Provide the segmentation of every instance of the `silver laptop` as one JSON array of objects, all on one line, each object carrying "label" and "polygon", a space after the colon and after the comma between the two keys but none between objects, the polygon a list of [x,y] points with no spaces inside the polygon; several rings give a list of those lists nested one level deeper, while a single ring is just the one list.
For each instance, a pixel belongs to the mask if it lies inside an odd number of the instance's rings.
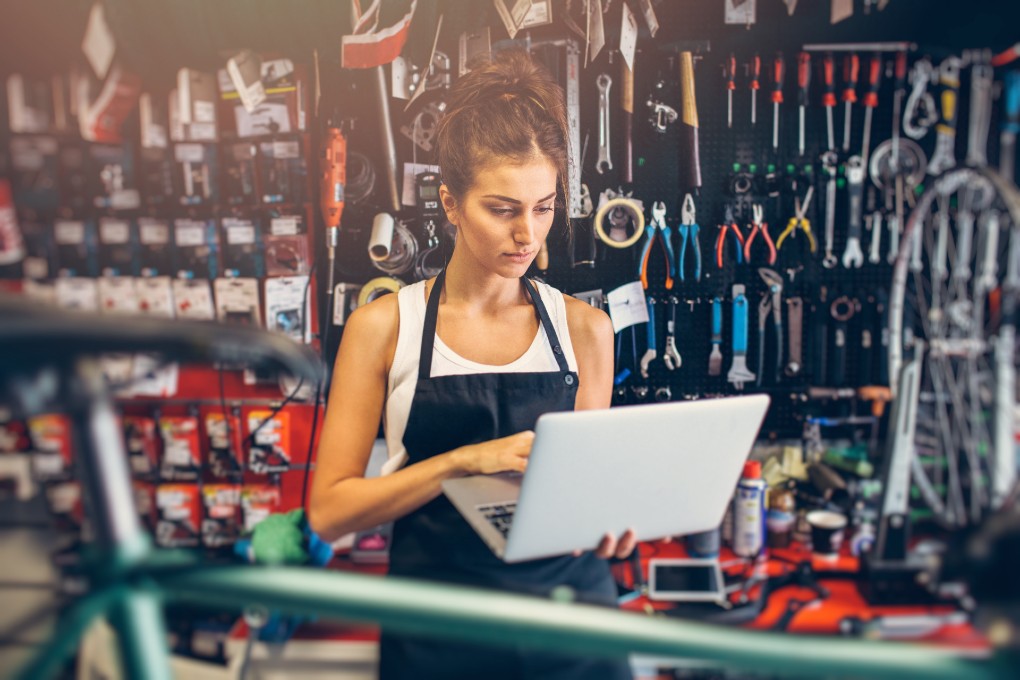
[{"label": "silver laptop", "polygon": [[719,525],[771,401],[766,394],[726,398],[546,414],[539,418],[527,472],[457,478],[442,482],[443,492],[493,551],[506,562],[516,562],[595,548],[608,530],[618,536],[631,527],[641,541],[705,531]]}]

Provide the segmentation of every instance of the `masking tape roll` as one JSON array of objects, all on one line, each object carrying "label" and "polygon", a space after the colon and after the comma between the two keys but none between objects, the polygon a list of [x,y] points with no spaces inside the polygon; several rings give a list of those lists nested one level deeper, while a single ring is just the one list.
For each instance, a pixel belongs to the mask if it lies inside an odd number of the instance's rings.
[{"label": "masking tape roll", "polygon": [[388,293],[394,293],[404,286],[404,282],[399,279],[386,276],[388,277],[378,277],[371,280],[362,286],[358,299],[358,306],[360,307]]},{"label": "masking tape roll", "polygon": [[[602,204],[596,214],[594,222],[594,229],[600,240],[611,247],[620,249],[630,247],[640,239],[644,231],[645,221],[643,213],[634,201],[623,197],[616,197]],[[616,208],[621,208],[631,213],[635,224],[635,229],[632,235],[625,240],[619,241],[612,239],[604,229],[603,222],[609,211]]]}]

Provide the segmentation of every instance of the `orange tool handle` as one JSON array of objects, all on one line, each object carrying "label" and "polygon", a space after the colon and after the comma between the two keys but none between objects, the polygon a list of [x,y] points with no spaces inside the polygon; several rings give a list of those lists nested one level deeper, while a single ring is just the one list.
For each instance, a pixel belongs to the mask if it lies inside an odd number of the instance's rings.
[{"label": "orange tool handle", "polygon": [[728,58],[725,68],[727,80],[727,90],[735,90],[736,60],[735,56],[732,52]]},{"label": "orange tool handle", "polygon": [[760,88],[761,58],[758,54],[755,54],[751,61],[751,72],[750,89],[755,90],[761,89]]},{"label": "orange tool handle", "polygon": [[895,88],[898,90],[904,89],[906,83],[907,67],[907,54],[904,50],[896,54],[895,63],[895,68],[894,72],[895,76]]},{"label": "orange tool handle", "polygon": [[777,53],[774,61],[773,70],[773,81],[774,87],[771,98],[772,102],[779,104],[783,102],[783,96],[782,92],[785,67],[782,53]]},{"label": "orange tool handle", "polygon": [[845,87],[842,93],[842,101],[853,103],[857,101],[856,88],[858,80],[860,64],[858,54],[851,54],[844,57],[843,70]]},{"label": "orange tool handle", "polygon": [[834,107],[836,103],[834,76],[834,61],[831,53],[827,53],[823,58],[823,78],[825,89],[822,100],[823,106],[828,107]]},{"label": "orange tool handle", "polygon": [[880,53],[876,53],[871,56],[869,63],[868,84],[868,91],[865,96],[863,102],[864,106],[871,108],[877,107],[878,103],[878,92],[880,87],[881,75],[882,58]]},{"label": "orange tool handle", "polygon": [[321,210],[326,228],[339,227],[344,206],[344,198],[346,179],[346,140],[339,128],[331,127],[326,132],[322,150],[320,174],[321,183],[320,191]]},{"label": "orange tool handle", "polygon": [[808,105],[808,94],[811,75],[810,53],[803,51],[798,56],[798,103],[802,106]]}]

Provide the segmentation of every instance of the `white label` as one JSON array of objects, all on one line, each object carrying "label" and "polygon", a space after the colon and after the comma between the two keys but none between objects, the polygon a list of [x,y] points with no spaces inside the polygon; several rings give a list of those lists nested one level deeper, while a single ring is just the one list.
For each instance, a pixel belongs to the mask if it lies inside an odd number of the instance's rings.
[{"label": "white label", "polygon": [[205,244],[205,227],[204,223],[196,223],[189,221],[179,221],[176,223],[175,236],[175,242],[178,247],[190,247],[201,246]]},{"label": "white label", "polygon": [[545,25],[552,22],[552,12],[550,0],[531,0],[528,10],[524,18],[520,24],[520,28],[528,28]]},{"label": "white label", "polygon": [[172,318],[174,314],[173,298],[170,277],[162,276],[163,277],[143,278],[136,280],[136,291],[138,299],[138,308],[141,313],[150,316],[168,318]]},{"label": "white label", "polygon": [[188,132],[187,137],[193,141],[215,141],[216,137],[216,128],[215,123],[203,123],[195,122],[188,125]]},{"label": "white label", "polygon": [[137,313],[139,308],[137,294],[135,288],[135,280],[131,277],[102,277],[97,280],[97,286],[101,307],[100,311],[104,313],[119,314],[130,314]]},{"label": "white label", "polygon": [[622,5],[622,20],[620,42],[620,52],[630,70],[634,71],[634,58],[638,33],[638,27],[636,18],[628,5],[625,1]]},{"label": "white label", "polygon": [[602,0],[589,0],[588,7],[588,53],[586,59],[586,64],[595,60],[605,45],[605,36],[602,6]]},{"label": "white label", "polygon": [[231,225],[225,228],[226,233],[227,243],[233,245],[238,245],[253,244],[255,241],[255,227],[249,224],[245,225]]},{"label": "white label", "polygon": [[76,245],[84,242],[84,223],[80,221],[70,221],[62,220],[55,223],[55,239],[57,244],[62,245]]},{"label": "white label", "polygon": [[169,229],[167,223],[148,219],[140,220],[140,242],[145,245],[166,245],[169,241]]},{"label": "white label", "polygon": [[56,280],[56,302],[61,308],[85,311],[98,311],[98,297],[96,279],[75,277],[73,278],[60,278]]},{"label": "white label", "polygon": [[298,232],[298,218],[294,217],[276,217],[271,219],[270,230],[271,234],[276,235],[296,235]]},{"label": "white label", "polygon": [[298,141],[276,141],[272,143],[271,150],[272,157],[276,159],[288,159],[300,157],[300,147]]},{"label": "white label", "polygon": [[194,119],[192,123],[193,128],[196,123],[202,124],[209,123],[215,124],[215,106],[214,102],[204,101],[201,100],[193,102],[194,110]]},{"label": "white label", "polygon": [[308,315],[308,305],[305,296],[309,280],[307,276],[271,278],[266,281],[266,324],[268,329],[282,332],[297,342],[310,342],[310,325]]},{"label": "white label", "polygon": [[624,285],[608,293],[607,298],[609,312],[615,332],[636,324],[647,323],[649,319],[645,295],[640,280]]},{"label": "white label", "polygon": [[201,144],[177,144],[175,147],[175,159],[179,162],[185,162],[200,163],[204,161],[204,150]]},{"label": "white label", "polygon": [[[214,283],[214,288],[217,317],[220,321],[246,322],[258,326],[262,326],[259,301],[259,289],[258,280],[254,278],[217,278]],[[238,316],[245,317],[243,321]]]},{"label": "white label", "polygon": [[724,19],[724,23],[730,25],[749,25],[755,23],[756,19],[756,0],[725,0]]},{"label": "white label", "polygon": [[172,284],[173,295],[177,317],[183,318],[204,319],[214,319],[213,301],[211,289],[209,282],[205,280],[191,280],[173,279]]},{"label": "white label", "polygon": [[125,221],[104,219],[100,223],[100,241],[105,244],[124,244],[129,242],[130,238],[130,232],[129,223]]}]

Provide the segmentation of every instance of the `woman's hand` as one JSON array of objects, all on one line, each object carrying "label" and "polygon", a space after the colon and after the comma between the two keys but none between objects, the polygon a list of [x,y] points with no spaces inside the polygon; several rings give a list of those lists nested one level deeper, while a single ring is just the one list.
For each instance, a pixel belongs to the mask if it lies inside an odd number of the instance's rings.
[{"label": "woman's hand", "polygon": [[[602,539],[595,551],[595,555],[601,558],[606,559],[613,557],[620,559],[625,559],[632,553],[636,546],[637,542],[635,532],[631,529],[627,529],[618,541],[612,532],[607,532]],[[575,551],[574,556],[580,556],[583,551]]]},{"label": "woman's hand", "polygon": [[459,448],[450,453],[455,466],[466,475],[490,474],[511,471],[524,473],[535,436],[533,431],[528,430],[509,436]]}]

